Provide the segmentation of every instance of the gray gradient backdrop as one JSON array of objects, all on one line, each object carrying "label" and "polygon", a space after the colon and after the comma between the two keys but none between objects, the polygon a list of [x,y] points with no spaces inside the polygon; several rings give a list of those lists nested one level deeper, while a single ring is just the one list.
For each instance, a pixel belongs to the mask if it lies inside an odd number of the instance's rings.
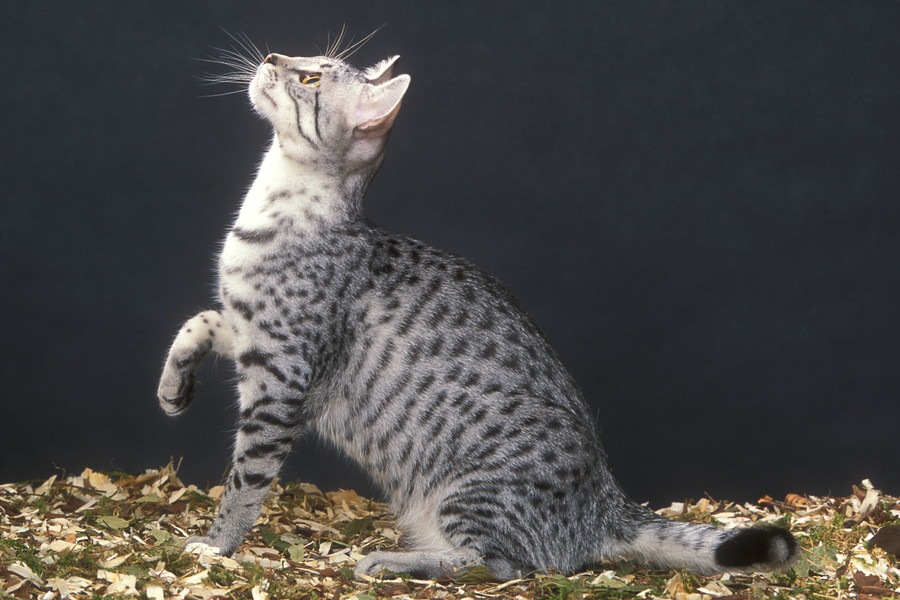
[{"label": "gray gradient backdrop", "polygon": [[[0,13],[2,51],[0,221],[0,399],[0,481],[46,477],[57,467],[138,470],[182,456],[185,480],[216,483],[227,462],[235,413],[229,364],[205,365],[195,406],[178,420],[166,419],[155,403],[155,387],[165,351],[181,320],[212,304],[213,257],[268,141],[268,127],[251,113],[244,94],[209,99],[196,78],[210,67],[194,59],[231,44],[222,27],[284,54],[313,55],[345,22],[356,38],[387,24],[352,61],[361,67],[396,52],[412,83],[366,208],[375,222],[471,259],[506,282],[558,350],[595,408],[614,470],[634,498],[660,504],[706,493],[743,500],[789,492],[844,493],[864,476],[894,494],[900,491],[900,242],[900,68],[900,5],[894,2],[670,1],[550,2],[50,2],[4,3]],[[316,441],[299,444],[283,475],[331,487],[366,487],[355,469]]]}]

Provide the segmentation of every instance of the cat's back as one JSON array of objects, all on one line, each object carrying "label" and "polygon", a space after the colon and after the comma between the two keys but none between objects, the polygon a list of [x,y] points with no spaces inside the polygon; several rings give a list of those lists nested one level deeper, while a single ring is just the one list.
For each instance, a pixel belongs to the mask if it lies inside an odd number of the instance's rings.
[{"label": "cat's back", "polygon": [[[486,443],[503,444],[526,455],[540,450],[550,436],[558,442],[560,455],[584,452],[593,455],[594,425],[576,385],[536,326],[500,282],[463,259],[435,249],[420,242],[375,228],[365,233],[368,259],[352,267],[365,276],[351,312],[355,325],[338,380],[330,386],[316,428],[361,463],[387,488],[411,484],[397,481],[399,471],[414,480],[430,468],[425,463],[447,457],[452,449],[483,447]],[[549,445],[543,449],[544,459],[556,455]],[[425,457],[425,440],[442,442],[430,445]]]},{"label": "cat's back", "polygon": [[426,375],[433,373],[435,378],[462,388],[474,395],[514,392],[546,397],[572,396],[577,403],[581,394],[550,345],[519,303],[499,280],[462,258],[431,247],[419,241],[375,228],[371,235],[370,290],[365,299],[368,310],[362,320],[366,332],[373,336],[389,337],[395,350],[403,350],[395,364]]}]

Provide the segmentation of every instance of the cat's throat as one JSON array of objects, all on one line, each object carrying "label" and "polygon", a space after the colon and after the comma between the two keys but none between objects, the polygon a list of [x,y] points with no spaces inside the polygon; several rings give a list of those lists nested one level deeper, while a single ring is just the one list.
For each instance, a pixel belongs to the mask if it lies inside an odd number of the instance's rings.
[{"label": "cat's throat", "polygon": [[242,204],[235,226],[245,231],[269,230],[294,234],[311,233],[334,226],[364,218],[362,199],[368,179],[363,173],[343,173],[327,164],[309,165],[293,160],[275,142],[265,155],[255,179]]}]

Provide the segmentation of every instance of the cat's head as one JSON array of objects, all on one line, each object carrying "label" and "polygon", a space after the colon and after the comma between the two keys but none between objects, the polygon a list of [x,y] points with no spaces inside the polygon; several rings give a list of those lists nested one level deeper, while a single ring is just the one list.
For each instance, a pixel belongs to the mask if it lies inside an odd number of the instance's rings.
[{"label": "cat's head", "polygon": [[409,75],[393,76],[392,72],[397,56],[385,60],[365,70],[359,70],[340,60],[323,56],[307,58],[269,54],[258,68],[249,88],[250,99],[257,112],[270,122],[283,152],[292,159],[321,168],[338,168],[353,172],[380,163],[386,140],[410,82]]}]

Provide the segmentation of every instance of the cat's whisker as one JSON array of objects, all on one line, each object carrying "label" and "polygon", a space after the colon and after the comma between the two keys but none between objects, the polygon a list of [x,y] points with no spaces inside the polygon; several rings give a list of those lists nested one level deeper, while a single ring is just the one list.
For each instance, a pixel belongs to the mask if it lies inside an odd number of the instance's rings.
[{"label": "cat's whisker", "polygon": [[[339,48],[343,41],[346,31],[346,24],[342,24],[341,30],[338,35],[333,42],[328,43],[326,49],[324,56],[331,58],[336,58],[336,54]],[[330,34],[328,34],[327,41],[330,37]]]},{"label": "cat's whisker", "polygon": [[236,92],[243,92],[248,82],[245,78],[212,77],[200,77],[199,80],[202,85],[206,86],[222,84],[233,84],[238,85],[242,88]]},{"label": "cat's whisker", "polygon": [[222,58],[229,58],[243,63],[250,64],[258,64],[256,60],[241,53],[233,49],[221,48],[217,48],[219,53]]},{"label": "cat's whisker", "polygon": [[239,89],[219,94],[209,94],[201,97],[211,97],[243,92],[246,86],[254,77],[259,64],[264,60],[260,52],[248,39],[243,40],[226,31],[229,36],[238,44],[240,48],[212,48],[218,54],[204,58],[195,58],[196,61],[223,66],[231,70],[224,73],[205,73],[198,77],[202,85],[216,85],[223,84],[239,86]]},{"label": "cat's whisker", "polygon": [[[330,57],[330,49],[331,45],[330,36],[330,32],[326,32],[326,41],[325,48],[324,52],[320,50],[319,51],[321,55],[326,57]],[[318,50],[318,45],[317,48]]]},{"label": "cat's whisker", "polygon": [[354,43],[351,41],[350,45],[334,57],[342,61],[347,59],[353,55],[369,41],[371,40],[380,29],[384,27],[383,25],[377,28],[360,40]]},{"label": "cat's whisker", "polygon": [[233,75],[227,74],[222,75],[214,74],[204,74],[197,77],[200,84],[206,86],[210,85],[227,84],[239,85],[241,88],[245,88],[248,83],[252,80],[252,76],[248,75],[241,75],[237,74]]},{"label": "cat's whisker", "polygon": [[[331,44],[330,39],[330,32],[326,32],[326,39],[325,48],[324,52],[320,50],[321,55],[326,57],[330,57],[330,48]],[[318,50],[318,45],[317,48]]]},{"label": "cat's whisker", "polygon": [[264,59],[256,61],[231,49],[216,49],[219,53],[218,58],[210,58],[209,60],[220,62],[229,66],[241,66],[255,69]]},{"label": "cat's whisker", "polygon": [[342,24],[341,32],[337,39],[336,39],[331,51],[332,56],[337,57],[340,51],[340,49],[346,38],[347,33],[347,28],[346,24]]},{"label": "cat's whisker", "polygon": [[234,72],[220,73],[205,73],[197,78],[204,81],[216,81],[223,80],[237,81],[245,83],[249,83],[252,79],[254,75],[254,72],[246,71],[232,71]]},{"label": "cat's whisker", "polygon": [[246,74],[252,74],[256,72],[257,67],[246,64],[231,62],[219,59],[208,59],[198,58],[197,61],[220,65],[233,69],[234,72]]},{"label": "cat's whisker", "polygon": [[227,30],[223,29],[230,38],[237,43],[240,48],[247,52],[247,56],[256,59],[257,64],[262,62],[265,57],[256,45],[252,41],[246,33],[241,32],[237,35],[233,34]]},{"label": "cat's whisker", "polygon": [[202,94],[197,97],[204,98],[209,98],[218,97],[236,94],[241,94],[245,93],[245,89],[236,89],[234,90],[212,94]]}]

